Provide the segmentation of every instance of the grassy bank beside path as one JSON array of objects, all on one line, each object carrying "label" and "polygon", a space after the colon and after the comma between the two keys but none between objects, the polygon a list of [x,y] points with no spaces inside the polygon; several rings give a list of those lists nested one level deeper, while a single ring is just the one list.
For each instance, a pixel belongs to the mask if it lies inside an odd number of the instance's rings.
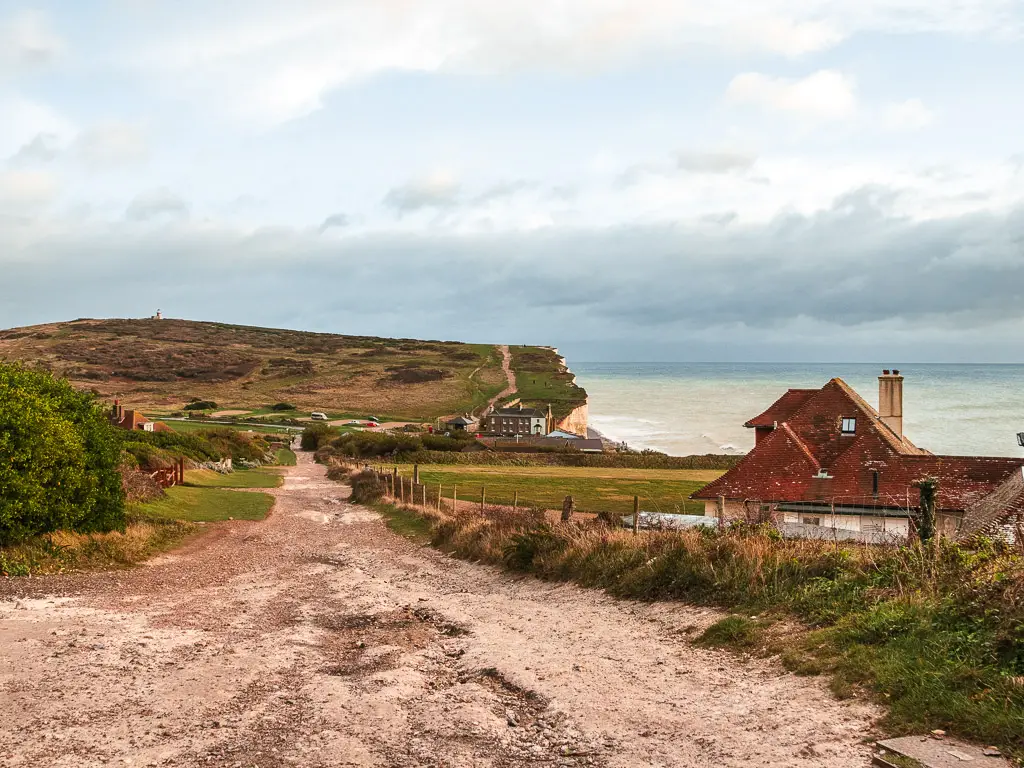
[{"label": "grassy bank beside path", "polygon": [[238,470],[225,474],[207,470],[190,470],[185,472],[185,486],[208,488],[272,488],[279,487],[283,480],[282,475],[273,468],[264,467],[254,469]]},{"label": "grassy bank beside path", "polygon": [[275,502],[270,495],[256,492],[248,492],[221,487],[195,487],[185,485],[167,489],[165,497],[136,507],[139,513],[149,517],[197,522],[213,522],[231,519],[238,520],[263,520]]},{"label": "grassy bank beside path", "polygon": [[[565,496],[572,495],[579,511],[631,514],[633,510],[633,496],[639,496],[642,510],[676,513],[704,514],[704,503],[687,500],[689,495],[722,474],[719,470],[657,470],[551,466],[531,467],[425,465],[420,467],[420,478],[434,493],[440,484],[444,498],[452,498],[454,485],[458,487],[458,498],[469,501],[479,499],[481,487],[486,487],[487,503],[510,506],[517,491],[520,506],[553,509],[561,508]],[[399,465],[399,473],[406,477],[412,477],[412,465]]]}]

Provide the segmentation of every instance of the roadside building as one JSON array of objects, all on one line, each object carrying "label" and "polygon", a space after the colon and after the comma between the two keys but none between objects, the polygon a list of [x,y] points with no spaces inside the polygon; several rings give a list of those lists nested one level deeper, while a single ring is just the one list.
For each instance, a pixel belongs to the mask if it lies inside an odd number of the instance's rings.
[{"label": "roadside building", "polygon": [[504,436],[543,436],[551,432],[554,426],[554,420],[550,404],[546,411],[534,408],[526,408],[520,403],[514,406],[496,409],[490,412],[484,419],[484,428],[487,433]]},{"label": "roadside building", "polygon": [[933,477],[938,483],[937,528],[944,536],[961,537],[999,528],[1024,514],[1024,459],[969,456],[940,456],[915,446],[903,433],[903,377],[896,371],[885,370],[879,378],[879,407],[877,411],[841,379],[833,378],[820,389],[792,389],[744,426],[755,430],[755,447],[738,465],[690,497],[705,502],[705,514],[731,519],[764,520],[772,518],[775,522],[906,537],[912,532],[920,501],[919,481]]},{"label": "roadside building", "polygon": [[461,415],[445,422],[448,429],[452,431],[476,431],[479,421],[471,416]]},{"label": "roadside building", "polygon": [[144,417],[141,412],[131,409],[125,409],[116,399],[109,415],[109,419],[114,426],[127,430],[138,430],[150,432],[174,432],[171,428],[163,422],[149,420]]}]

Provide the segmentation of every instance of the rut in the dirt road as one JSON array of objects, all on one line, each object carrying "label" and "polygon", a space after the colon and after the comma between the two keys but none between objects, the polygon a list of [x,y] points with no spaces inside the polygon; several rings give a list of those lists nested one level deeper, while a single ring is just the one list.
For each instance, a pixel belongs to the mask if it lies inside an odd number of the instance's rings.
[{"label": "rut in the dirt road", "polygon": [[130,572],[78,575],[7,582],[0,608],[0,764],[14,766],[519,766],[523,765],[602,766],[866,766],[871,707],[834,701],[817,681],[790,677],[769,661],[739,662],[726,654],[690,647],[681,628],[710,623],[714,614],[679,606],[618,603],[597,592],[516,579],[487,568],[451,560],[390,533],[375,514],[346,502],[347,489],[326,480],[323,469],[304,455],[288,470],[273,513],[262,523],[235,522],[215,528],[183,549]]}]

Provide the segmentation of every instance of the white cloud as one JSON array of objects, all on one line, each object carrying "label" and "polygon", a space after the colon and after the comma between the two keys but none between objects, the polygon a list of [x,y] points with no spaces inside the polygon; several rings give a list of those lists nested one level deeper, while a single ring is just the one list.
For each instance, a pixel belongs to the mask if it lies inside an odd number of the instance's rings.
[{"label": "white cloud", "polygon": [[48,163],[55,159],[60,153],[58,137],[54,134],[48,133],[38,133],[31,141],[21,147],[17,153],[11,158],[11,163],[15,165],[25,165],[37,163]]},{"label": "white cloud", "polygon": [[51,202],[58,193],[58,184],[55,176],[51,173],[43,171],[21,170],[0,171],[0,206],[17,210],[39,206]]},{"label": "white cloud", "polygon": [[109,122],[88,128],[76,139],[73,148],[78,159],[91,169],[98,170],[124,168],[139,165],[148,158],[149,148],[146,134],[142,127],[134,124],[119,122]]},{"label": "white cloud", "polygon": [[934,113],[919,99],[913,98],[898,104],[891,105],[883,111],[883,123],[887,129],[895,131],[915,131],[926,127],[934,121]]},{"label": "white cloud", "polygon": [[1021,25],[1011,0],[980,0],[967,4],[960,0],[732,0],[707,3],[655,0],[524,0],[512,3],[482,3],[477,0],[438,0],[428,3],[411,3],[406,0],[308,0],[298,14],[293,6],[267,0],[251,0],[243,16],[203,3],[202,13],[190,13],[188,3],[171,6],[148,4],[134,10],[142,29],[160,28],[160,39],[147,38],[132,59],[148,71],[161,73],[167,86],[243,118],[273,124],[305,115],[322,107],[325,95],[342,84],[388,71],[443,72],[476,74],[548,71],[594,72],[666,56],[702,56],[712,53],[764,53],[796,58],[824,50],[861,31],[908,32],[925,30],[956,34],[1007,34]]},{"label": "white cloud", "polygon": [[49,134],[58,142],[66,141],[73,135],[76,129],[73,123],[53,107],[35,100],[27,98],[17,92],[0,90],[0,150],[0,159],[7,158],[19,151],[34,140],[41,134]]},{"label": "white cloud", "polygon": [[848,118],[854,115],[857,109],[856,86],[851,78],[836,70],[821,70],[801,79],[778,78],[755,72],[743,73],[733,78],[726,91],[726,100],[731,103],[757,106],[767,111],[784,112],[815,120],[836,120]]},{"label": "white cloud", "polygon": [[125,212],[125,216],[128,220],[139,222],[146,221],[163,216],[168,216],[172,218],[187,218],[189,213],[189,207],[186,201],[178,195],[167,188],[164,187],[139,193],[131,202]]},{"label": "white cloud", "polygon": [[0,77],[7,75],[17,75],[45,67],[55,60],[63,50],[64,44],[50,26],[47,17],[37,12],[27,11],[6,19],[0,19]]}]

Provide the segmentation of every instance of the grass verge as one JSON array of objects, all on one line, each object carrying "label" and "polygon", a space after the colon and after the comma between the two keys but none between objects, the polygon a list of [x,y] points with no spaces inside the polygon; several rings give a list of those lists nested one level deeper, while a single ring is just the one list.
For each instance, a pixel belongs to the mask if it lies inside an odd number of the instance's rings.
[{"label": "grass verge", "polygon": [[[662,470],[548,466],[536,467],[426,465],[420,467],[421,482],[426,483],[434,494],[440,484],[444,498],[452,499],[453,487],[457,486],[459,499],[479,502],[481,488],[486,487],[486,498],[489,504],[512,505],[516,491],[520,506],[560,509],[566,495],[572,495],[579,511],[632,514],[634,495],[639,496],[643,510],[675,513],[704,514],[704,503],[687,500],[689,495],[722,474],[716,470]],[[403,476],[412,477],[412,467],[404,464],[399,470]]]},{"label": "grass verge", "polygon": [[25,542],[0,549],[0,575],[12,577],[58,573],[79,570],[104,570],[130,567],[179,544],[196,529],[194,525],[178,520],[154,519],[132,512],[124,532],[82,534],[59,531],[49,535],[35,537]]},{"label": "grass verge", "polygon": [[281,486],[283,477],[273,469],[260,467],[256,469],[238,470],[225,474],[218,473],[211,470],[190,470],[185,473],[185,487],[218,488],[273,488]]},{"label": "grass verge", "polygon": [[263,520],[274,504],[274,499],[266,493],[246,492],[216,487],[175,486],[166,490],[166,496],[155,501],[137,505],[137,512],[145,517],[169,520],[183,520],[191,522],[211,522],[227,520]]},{"label": "grass verge", "polygon": [[297,458],[295,453],[289,449],[285,448],[281,448],[276,451],[277,464],[281,466],[296,466],[297,462]]},{"label": "grass verge", "polygon": [[379,503],[372,505],[375,510],[381,514],[390,530],[420,544],[429,544],[431,540],[432,529],[430,521],[409,509],[389,504]]}]

